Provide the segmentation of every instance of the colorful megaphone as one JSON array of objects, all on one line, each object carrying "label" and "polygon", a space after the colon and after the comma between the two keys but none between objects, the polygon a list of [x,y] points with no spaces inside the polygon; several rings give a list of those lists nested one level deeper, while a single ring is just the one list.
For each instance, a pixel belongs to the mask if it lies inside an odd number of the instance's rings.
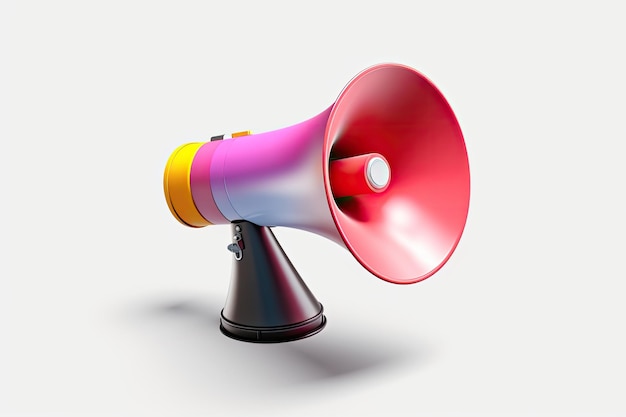
[{"label": "colorful megaphone", "polygon": [[167,164],[164,176],[165,197],[172,214],[183,224],[193,227],[233,223],[233,241],[229,247],[234,257],[234,271],[226,304],[222,314],[221,330],[229,336],[248,341],[283,341],[304,337],[321,330],[325,323],[322,309],[292,266],[268,227],[275,226],[293,227],[322,235],[347,248],[364,267],[379,278],[398,284],[416,283],[432,275],[444,265],[458,244],[467,218],[470,190],[469,164],[461,129],[447,101],[431,82],[412,68],[395,64],[383,64],[367,68],[350,81],[333,105],[318,115],[297,125],[261,134],[238,133],[226,140],[215,136],[210,142],[185,144],[174,151]]}]

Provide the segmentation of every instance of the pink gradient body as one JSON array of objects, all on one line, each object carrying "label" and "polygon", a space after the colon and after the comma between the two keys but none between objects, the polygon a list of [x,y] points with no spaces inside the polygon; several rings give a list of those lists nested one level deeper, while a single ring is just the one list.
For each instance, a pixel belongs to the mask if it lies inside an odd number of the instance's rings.
[{"label": "pink gradient body", "polygon": [[197,209],[204,218],[213,224],[229,223],[224,216],[217,206],[213,196],[210,177],[211,167],[213,156],[218,147],[215,142],[207,142],[197,151],[192,163],[190,175],[190,182],[193,199]]}]

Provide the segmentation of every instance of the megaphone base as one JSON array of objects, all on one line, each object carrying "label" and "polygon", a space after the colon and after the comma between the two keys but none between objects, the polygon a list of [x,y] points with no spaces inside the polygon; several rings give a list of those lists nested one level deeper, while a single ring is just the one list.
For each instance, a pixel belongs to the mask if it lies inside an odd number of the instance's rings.
[{"label": "megaphone base", "polygon": [[287,342],[302,339],[319,333],[326,326],[326,319],[321,310],[319,314],[304,322],[289,326],[263,327],[246,326],[234,323],[225,318],[222,313],[220,325],[220,329],[223,334],[235,340],[258,343],[272,343]]},{"label": "megaphone base", "polygon": [[322,306],[313,295],[291,263],[269,227],[261,226],[245,221],[232,222],[233,243],[227,247],[234,255],[229,292],[220,319],[220,329],[224,335],[242,341],[261,343],[272,343],[292,341],[314,335],[322,330],[326,324]]}]

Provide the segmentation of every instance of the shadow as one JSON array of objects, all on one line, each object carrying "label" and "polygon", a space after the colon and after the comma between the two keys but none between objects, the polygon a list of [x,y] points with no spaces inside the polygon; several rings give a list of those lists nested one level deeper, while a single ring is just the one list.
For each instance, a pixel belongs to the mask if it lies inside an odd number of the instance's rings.
[{"label": "shadow", "polygon": [[[204,321],[208,325],[219,325],[219,312],[222,309],[212,302],[206,304],[191,300],[186,300],[184,301],[159,303],[146,310],[147,313],[158,317],[159,315],[170,316],[188,317],[200,322]],[[217,310],[217,316],[215,313]]]},{"label": "shadow", "polygon": [[164,300],[150,302],[138,309],[133,309],[131,323],[135,328],[134,333],[149,335],[150,343],[145,349],[155,350],[180,373],[180,378],[196,383],[212,385],[218,380],[221,396],[262,396],[277,389],[294,391],[315,384],[339,383],[376,377],[385,372],[391,372],[399,366],[424,361],[429,355],[428,349],[407,341],[405,337],[385,329],[388,338],[373,337],[371,332],[353,326],[363,321],[355,319],[345,323],[343,327],[333,323],[331,318],[326,328],[320,333],[308,338],[292,342],[273,344],[259,344],[236,341],[224,336],[219,329],[219,320],[222,303],[211,299],[188,299],[172,301]]},{"label": "shadow", "polygon": [[297,361],[302,369],[308,371],[299,375],[301,382],[310,382],[353,377],[359,374],[363,377],[369,374],[390,368],[408,358],[403,351],[387,349],[378,345],[372,345],[355,334],[349,335],[344,334],[339,337],[335,335],[331,337],[321,338],[317,341],[307,344],[287,346],[285,353],[291,356],[291,361]]}]

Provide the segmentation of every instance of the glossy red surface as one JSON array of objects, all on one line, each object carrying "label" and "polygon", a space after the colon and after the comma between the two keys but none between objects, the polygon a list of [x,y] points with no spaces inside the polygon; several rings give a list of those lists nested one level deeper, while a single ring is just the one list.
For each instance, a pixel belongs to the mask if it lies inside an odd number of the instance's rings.
[{"label": "glossy red surface", "polygon": [[329,176],[329,158],[324,158],[324,179],[329,207],[338,230],[346,246],[363,266],[381,279],[400,284],[417,282],[431,276],[445,264],[458,244],[466,222],[470,195],[470,177],[468,160],[463,136],[455,115],[439,90],[425,77],[411,68],[395,64],[382,64],[365,70],[356,76],[343,90],[334,106],[325,132],[324,151],[332,159],[343,158],[370,153],[380,153],[388,161],[392,174],[388,188],[383,193],[369,193],[338,199],[333,196]]}]

